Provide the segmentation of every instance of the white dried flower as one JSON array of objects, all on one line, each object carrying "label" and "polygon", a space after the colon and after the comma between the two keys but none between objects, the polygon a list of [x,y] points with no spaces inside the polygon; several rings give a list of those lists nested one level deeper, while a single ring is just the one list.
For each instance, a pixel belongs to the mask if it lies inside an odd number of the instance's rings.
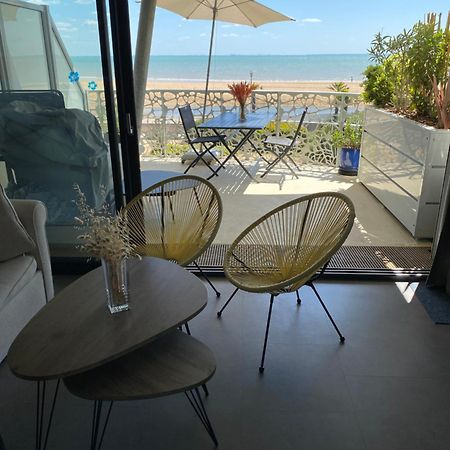
[{"label": "white dried flower", "polygon": [[81,216],[75,217],[76,227],[83,233],[76,237],[84,242],[78,247],[90,256],[111,261],[115,261],[124,258],[135,256],[139,257],[134,250],[136,246],[132,243],[129,235],[127,219],[122,210],[116,214],[112,214],[108,205],[104,204],[98,209],[91,208],[87,203],[86,197],[78,185],[74,185],[74,189],[77,195],[75,202]]}]

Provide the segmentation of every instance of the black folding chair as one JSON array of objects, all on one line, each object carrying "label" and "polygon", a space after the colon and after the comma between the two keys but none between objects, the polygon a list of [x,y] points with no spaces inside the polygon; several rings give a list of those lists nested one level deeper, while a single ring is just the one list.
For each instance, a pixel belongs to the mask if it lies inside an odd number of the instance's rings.
[{"label": "black folding chair", "polygon": [[297,164],[292,158],[290,154],[296,142],[305,118],[308,108],[306,108],[303,112],[299,123],[295,133],[292,139],[278,136],[269,136],[264,142],[267,151],[271,152],[275,157],[275,159],[269,163],[261,177],[262,178],[270,172],[275,166],[281,162],[285,165],[294,176],[295,178],[299,178],[296,173],[289,164],[288,161],[299,171],[301,171]]},{"label": "black folding chair", "polygon": [[[190,105],[186,105],[178,108],[181,119],[188,143],[194,152],[196,156],[192,161],[184,172],[184,175],[201,160],[202,160],[207,167],[212,171],[214,175],[218,176],[217,171],[212,168],[209,163],[204,157],[208,154],[215,161],[220,164],[220,162],[216,155],[211,151],[216,145],[225,143],[226,135],[201,136],[196,125]],[[197,144],[199,148],[196,147]]]}]

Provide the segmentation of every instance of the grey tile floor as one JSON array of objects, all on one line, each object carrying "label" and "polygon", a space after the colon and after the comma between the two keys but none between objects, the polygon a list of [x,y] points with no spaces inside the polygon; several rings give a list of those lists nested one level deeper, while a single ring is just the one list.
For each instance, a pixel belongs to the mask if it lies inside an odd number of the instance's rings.
[{"label": "grey tile floor", "polygon": [[[258,368],[268,304],[268,296],[239,293],[219,321],[215,312],[232,290],[232,286],[222,279],[215,279],[223,293],[219,301],[211,292],[207,309],[191,322],[191,332],[212,348],[217,358],[217,373],[209,384],[210,396],[204,401],[220,442],[220,449],[296,450],[303,449],[437,450],[450,449],[450,326],[434,326],[418,300],[408,301],[394,282],[320,282],[318,287],[347,340],[341,345],[328,319],[308,288],[301,289],[302,305],[297,307],[294,294],[276,298],[264,375],[260,376]],[[215,448],[182,394],[155,400],[119,404],[113,410],[103,449],[142,449],[200,450]],[[33,449],[35,385],[13,377],[4,362],[0,367],[0,430],[8,450]],[[63,390],[57,404],[54,423],[48,449],[68,450],[88,448],[92,404],[73,397]],[[61,278],[59,284],[69,281]]]}]

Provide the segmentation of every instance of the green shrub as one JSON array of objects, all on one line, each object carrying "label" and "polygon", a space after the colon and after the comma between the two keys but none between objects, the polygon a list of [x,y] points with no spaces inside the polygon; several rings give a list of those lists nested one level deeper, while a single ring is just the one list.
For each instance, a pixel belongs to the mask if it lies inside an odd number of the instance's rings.
[{"label": "green shrub", "polygon": [[379,107],[392,106],[396,109],[408,115],[417,115],[422,119],[436,121],[437,116],[433,92],[433,78],[435,77],[438,83],[444,83],[447,78],[450,65],[450,22],[448,21],[445,27],[441,27],[441,15],[429,13],[425,22],[419,22],[414,25],[411,30],[405,30],[397,36],[382,36],[379,32],[374,38],[368,51],[374,64],[366,68],[365,74],[363,98]]},{"label": "green shrub", "polygon": [[372,103],[378,107],[384,107],[388,105],[392,105],[394,89],[393,88],[393,84],[388,74],[384,65],[375,66],[370,64],[364,72],[365,79],[363,83],[363,99],[367,102]]},{"label": "green shrub", "polygon": [[189,145],[185,143],[172,142],[168,142],[165,149],[165,154],[169,156],[176,156],[181,155],[188,151],[189,149]]},{"label": "green shrub", "polygon": [[347,120],[342,130],[338,129],[332,134],[332,142],[336,148],[351,148],[356,149],[360,148],[361,144],[362,134],[362,124],[360,120]]},{"label": "green shrub", "polygon": [[413,33],[415,38],[411,46],[408,51],[408,69],[410,77],[411,89],[411,98],[412,104],[418,114],[427,117],[435,117],[435,109],[432,84],[433,76],[435,76],[439,84],[446,80],[449,67],[449,54],[450,36],[449,32],[437,28],[435,23],[432,21],[428,23],[419,23],[414,26]]}]

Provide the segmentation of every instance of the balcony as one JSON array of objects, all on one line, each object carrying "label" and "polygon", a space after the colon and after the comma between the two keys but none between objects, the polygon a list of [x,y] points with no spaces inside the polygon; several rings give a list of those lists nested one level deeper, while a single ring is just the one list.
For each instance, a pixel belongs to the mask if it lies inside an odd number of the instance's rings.
[{"label": "balcony", "polygon": [[[269,135],[292,136],[304,107],[308,106],[308,114],[292,155],[301,168],[297,179],[280,165],[262,180],[260,176],[264,165],[250,146],[245,147],[239,152],[239,157],[254,176],[254,180],[247,176],[237,164],[230,164],[212,181],[221,194],[224,206],[223,221],[214,244],[229,245],[245,227],[272,209],[298,196],[321,191],[342,192],[349,196],[355,204],[357,218],[355,227],[346,242],[347,248],[359,250],[358,256],[354,253],[350,259],[365,261],[356,265],[367,265],[367,259],[377,260],[380,266],[420,269],[428,268],[430,261],[430,241],[414,239],[398,220],[354,177],[339,175],[336,164],[337,150],[331,142],[331,134],[349,118],[362,120],[364,106],[358,94],[339,92],[302,92],[257,90],[253,94],[249,108],[256,110],[269,110],[275,113],[275,119],[266,129],[254,135],[254,142],[260,149],[264,139]],[[178,113],[177,108],[187,103],[191,104],[197,122],[201,124],[204,99],[204,90],[148,90],[145,99],[145,109],[141,133],[141,170],[168,170],[182,173],[187,167],[181,163],[181,155],[188,149]],[[228,90],[213,90],[208,95],[205,120],[236,107],[235,102]],[[102,91],[87,92],[88,108],[104,123],[106,117]],[[211,173],[200,163],[188,173],[207,176]],[[398,252],[404,252],[402,257],[407,261],[402,263],[392,261]]]}]

